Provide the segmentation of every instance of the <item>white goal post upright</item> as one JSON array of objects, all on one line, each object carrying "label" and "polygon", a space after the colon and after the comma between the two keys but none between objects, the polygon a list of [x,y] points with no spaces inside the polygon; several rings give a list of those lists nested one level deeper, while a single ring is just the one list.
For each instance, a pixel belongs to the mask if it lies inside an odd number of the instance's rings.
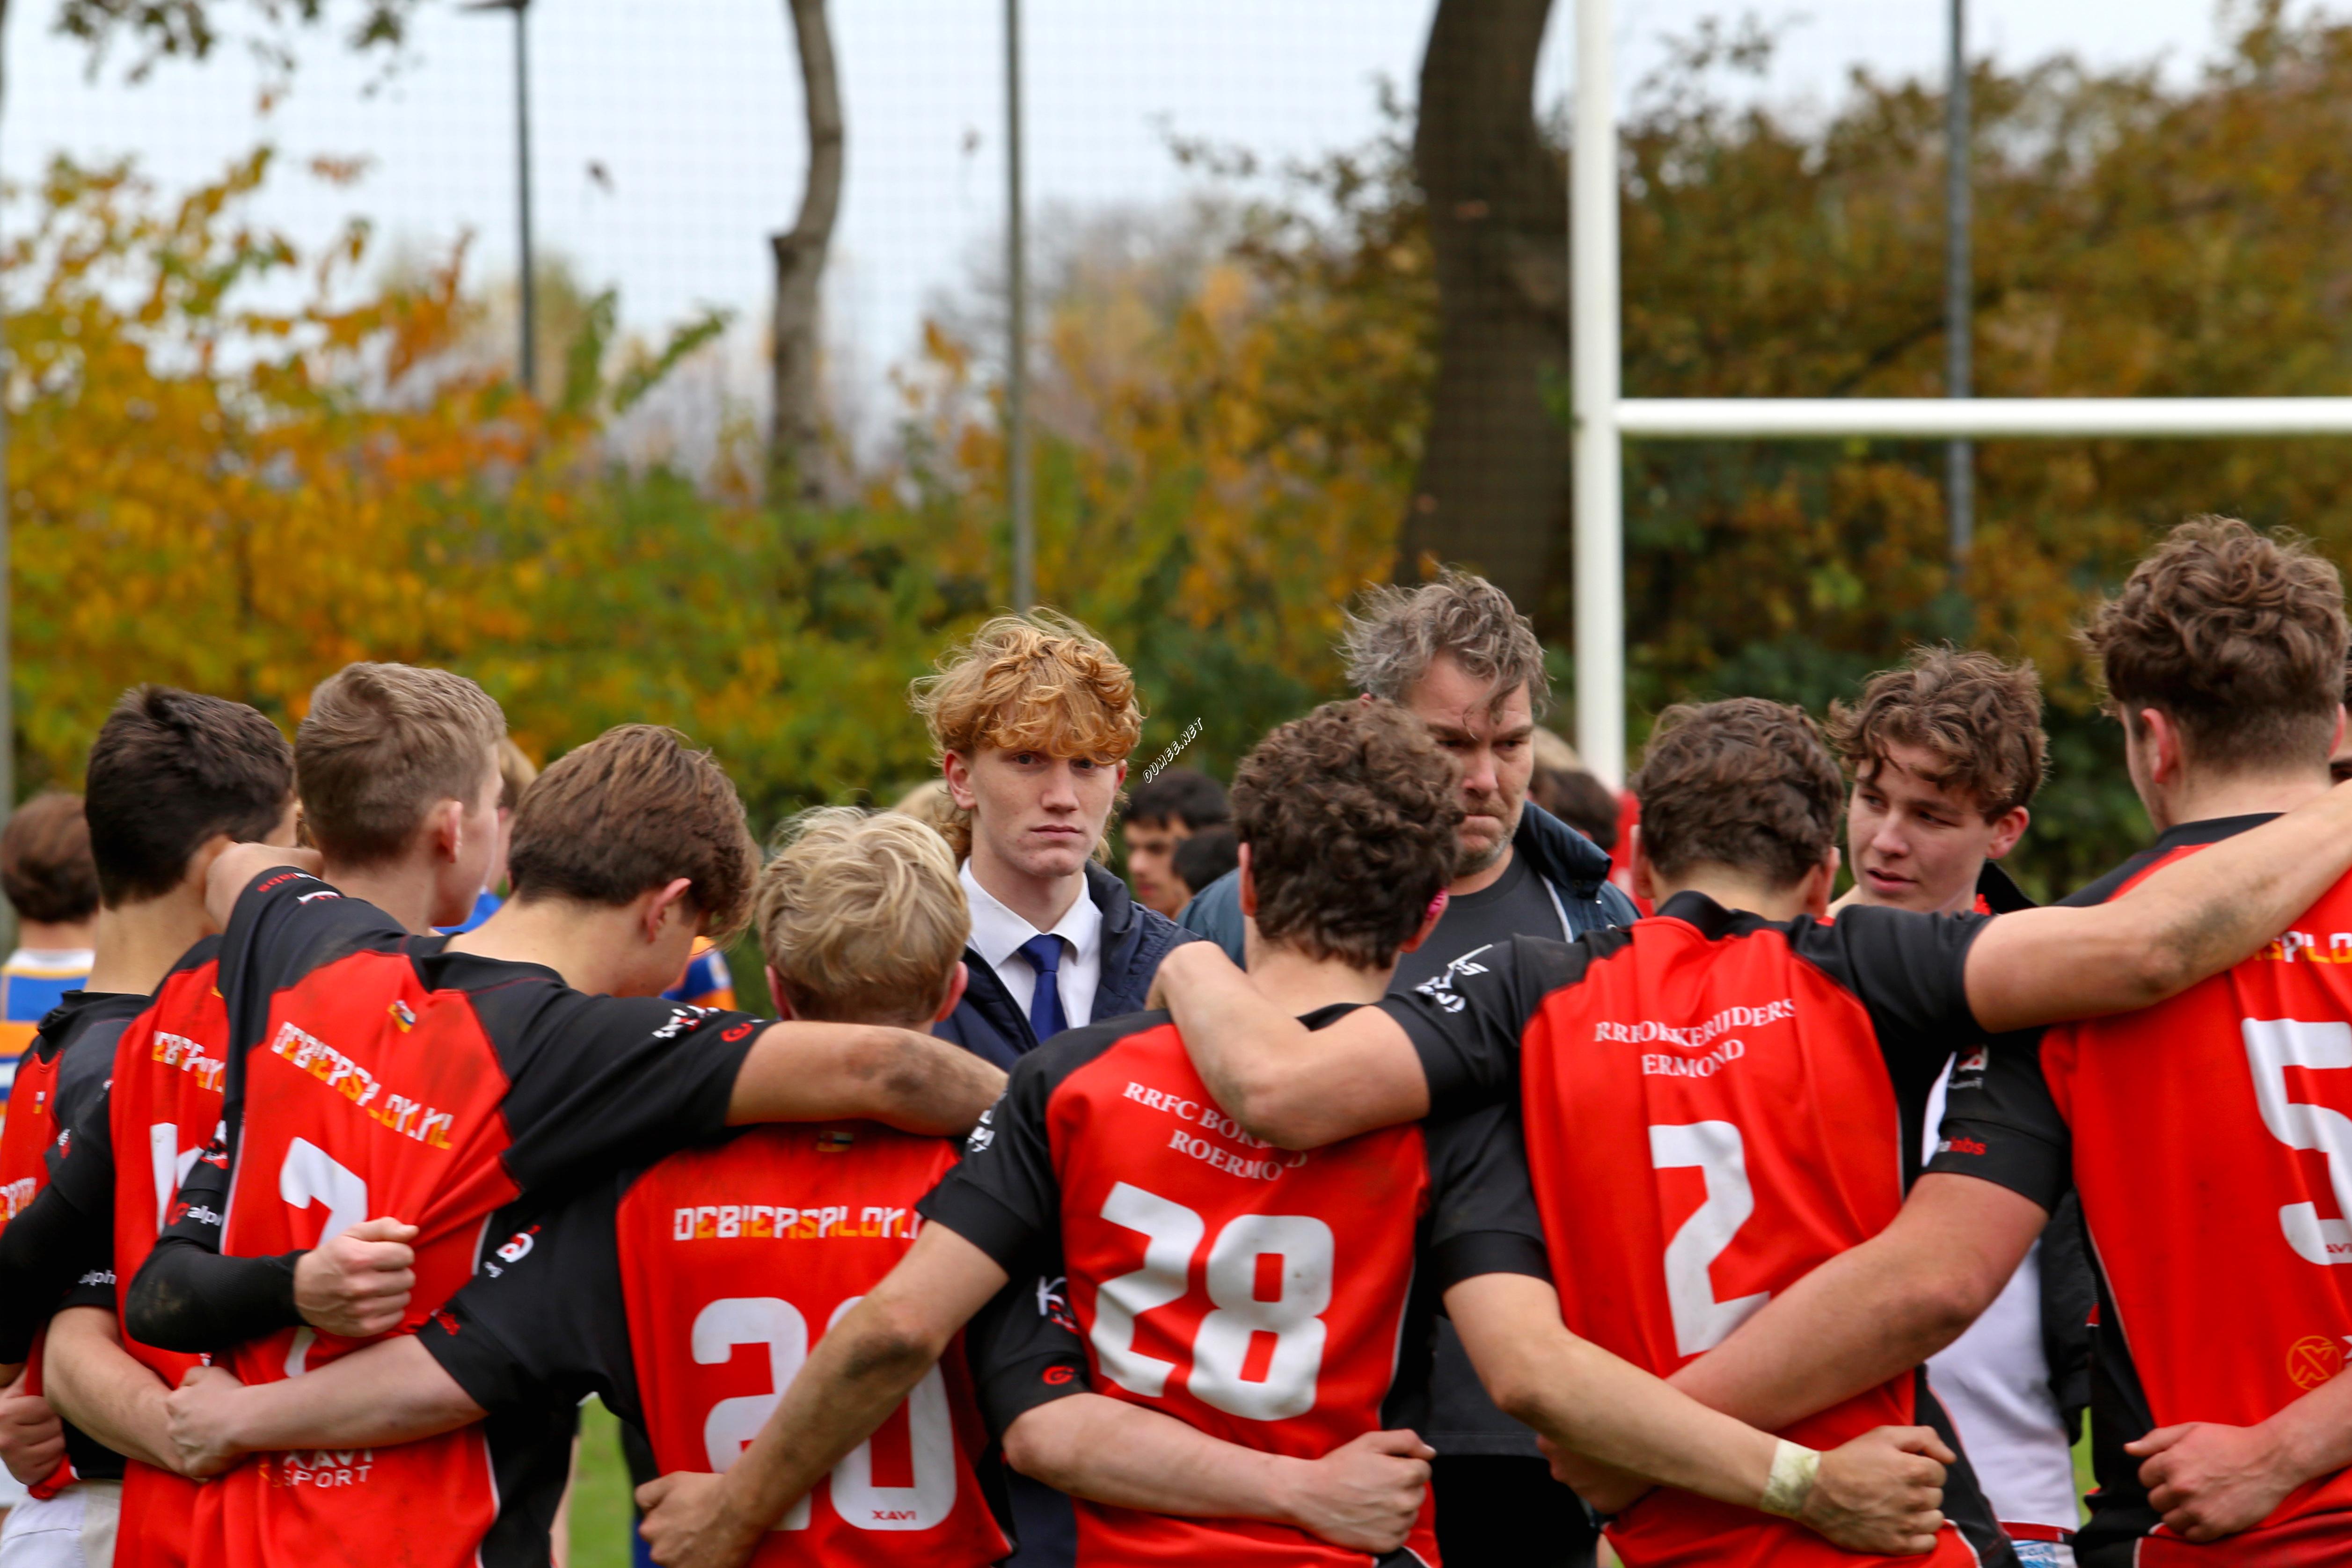
[{"label": "white goal post upright", "polygon": [[2217,438],[2352,435],[2352,397],[1951,399],[1624,399],[1620,396],[1619,180],[1611,0],[1576,0],[1576,69],[1570,186],[1574,507],[1576,744],[1587,768],[1613,789],[1624,782],[1626,756],[1622,461],[1623,438],[1683,439]]}]

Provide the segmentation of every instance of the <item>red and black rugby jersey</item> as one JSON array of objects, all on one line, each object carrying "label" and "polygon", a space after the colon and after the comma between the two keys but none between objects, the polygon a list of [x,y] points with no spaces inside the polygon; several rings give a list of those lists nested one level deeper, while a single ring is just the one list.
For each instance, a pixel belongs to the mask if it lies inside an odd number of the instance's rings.
[{"label": "red and black rugby jersey", "polygon": [[[1925,1101],[1954,1048],[1979,1033],[1965,999],[1964,960],[1983,916],[1937,917],[1872,907],[1775,924],[1684,892],[1633,927],[1590,933],[1572,945],[1524,936],[1459,960],[1448,974],[1381,1004],[1404,1023],[1431,1073],[1433,1102],[1518,1078],[1528,1169],[1569,1329],[1652,1373],[1665,1377],[1720,1343],[1771,1297],[1830,1258],[1876,1235],[1898,1212],[1920,1147]],[[1629,1565],[1847,1564],[1887,1560],[1851,1556],[1794,1523],[1680,1492],[1656,1490],[1608,1526],[1618,1552]],[[1906,1375],[1794,1425],[1786,1436],[1818,1448],[1833,1448],[1876,1427],[1937,1419],[1916,1375]],[[1958,1469],[1945,1493],[1945,1511],[1968,1532],[1946,1531],[1929,1563],[2010,1561],[1996,1522]]]},{"label": "red and black rugby jersey", "polygon": [[[491,1213],[528,1188],[550,1194],[722,1133],[731,1088],[761,1020],[645,998],[592,998],[567,988],[551,969],[447,951],[446,937],[411,938],[376,910],[298,871],[267,873],[242,894],[221,948],[220,977],[231,1029],[223,1145],[190,1168],[165,1234],[242,1258],[278,1257],[304,1249],[366,1218],[390,1216],[418,1226],[416,1285],[403,1328],[417,1327],[473,1274]],[[256,1455],[219,1481],[218,1531],[201,1534],[192,1561],[243,1568],[260,1563],[467,1564],[498,1516],[498,1495],[541,1485],[569,1448],[541,1423],[511,1433],[493,1423],[367,1455]],[[226,1361],[246,1383],[282,1380],[349,1351],[353,1343],[290,1325],[229,1349]]]},{"label": "red and black rugby jersey", "polygon": [[[84,1213],[100,1217],[108,1230],[108,1287],[102,1302],[116,1312],[124,1349],[169,1388],[204,1358],[143,1343],[122,1323],[121,1295],[154,1245],[177,1185],[220,1127],[228,1048],[227,1011],[217,987],[219,938],[208,936],[176,961],[144,1009],[125,1028],[113,1053],[110,1082],[77,1130],[71,1149],[57,1167],[55,1185]],[[198,1485],[165,1470],[126,1458],[117,1550],[119,1561],[149,1568],[178,1568],[185,1563]]]},{"label": "red and black rugby jersey", "polygon": [[[1167,1014],[1154,1011],[1070,1031],[1020,1061],[1005,1094],[968,1140],[966,1157],[921,1206],[922,1215],[974,1242],[1018,1281],[1032,1278],[1039,1248],[1059,1241],[1070,1316],[1086,1339],[1094,1392],[1160,1410],[1226,1442],[1310,1459],[1380,1427],[1425,1379],[1428,1333],[1412,1332],[1410,1306],[1467,1277],[1501,1271],[1546,1275],[1539,1232],[1522,1194],[1490,1177],[1494,1149],[1507,1143],[1507,1118],[1381,1130],[1306,1154],[1274,1149],[1244,1134],[1211,1100]],[[1234,1564],[1363,1563],[1366,1558],[1285,1526],[1252,1521],[1181,1519],[1077,1501],[1079,1562],[1091,1565],[1201,1561]],[[1426,1508],[1408,1550],[1434,1563],[1431,1517]],[[1319,1028],[1349,1010],[1331,1007],[1306,1019]]]},{"label": "red and black rugby jersey", "polygon": [[[662,1471],[724,1471],[760,1430],[815,1343],[906,1252],[921,1225],[914,1207],[956,1160],[953,1143],[856,1124],[747,1128],[716,1147],[690,1150],[593,1190],[514,1232],[484,1257],[480,1271],[420,1333],[421,1343],[486,1411],[577,1403],[592,1391],[647,1434]],[[756,1564],[889,1563],[973,1568],[1000,1560],[1009,1549],[983,1497],[973,1461],[986,1444],[959,1348],[924,1376],[905,1403],[788,1514],[750,1560]],[[482,1556],[487,1568],[546,1563],[544,1533],[529,1554]]]},{"label": "red and black rugby jersey", "polygon": [[[73,990],[43,1019],[18,1065],[11,1114],[0,1131],[0,1228],[32,1202],[72,1149],[78,1126],[87,1126],[94,1111],[102,1115],[105,1088],[118,1038],[149,1000],[142,995]],[[31,1489],[36,1497],[46,1497],[75,1480],[120,1479],[124,1459],[69,1423],[63,1426],[68,1452],[53,1473]],[[79,1277],[59,1305],[108,1304],[111,1284],[94,1239]],[[37,1351],[27,1373],[26,1392],[40,1392],[41,1376]],[[85,1226],[102,1227],[102,1209],[82,1210]]]},{"label": "red and black rugby jersey", "polygon": [[[2298,1488],[2258,1529],[2220,1542],[2192,1547],[2163,1531],[2124,1445],[2159,1427],[2195,1420],[2251,1427],[2342,1372],[2352,1336],[2352,878],[2331,890],[2263,952],[2156,1007],[2000,1042],[1954,1072],[1944,1140],[1930,1169],[1981,1176],[2053,1207],[2072,1183],[2078,1191],[2102,1287],[2092,1389],[2094,1457],[2100,1486],[2076,1550],[2087,1568],[2126,1563],[2316,1564],[2352,1558],[2352,1473],[2340,1472]],[[2067,903],[2096,904],[2119,895],[2161,866],[2270,819],[2252,816],[2185,823]]]}]

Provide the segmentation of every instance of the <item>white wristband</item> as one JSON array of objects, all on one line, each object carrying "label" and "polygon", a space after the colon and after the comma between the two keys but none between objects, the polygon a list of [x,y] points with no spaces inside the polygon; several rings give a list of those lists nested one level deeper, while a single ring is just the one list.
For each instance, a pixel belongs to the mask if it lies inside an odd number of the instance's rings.
[{"label": "white wristband", "polygon": [[1786,1518],[1796,1518],[1801,1513],[1815,1482],[1822,1457],[1819,1452],[1782,1439],[1777,1446],[1766,1487],[1758,1506],[1762,1511]]}]

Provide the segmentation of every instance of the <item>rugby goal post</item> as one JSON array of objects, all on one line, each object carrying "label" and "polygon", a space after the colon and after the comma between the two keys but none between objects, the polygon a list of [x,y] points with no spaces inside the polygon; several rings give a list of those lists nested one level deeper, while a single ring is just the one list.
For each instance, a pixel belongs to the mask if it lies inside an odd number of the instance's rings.
[{"label": "rugby goal post", "polygon": [[1954,399],[1626,399],[1621,396],[1618,133],[1613,79],[1612,0],[1576,0],[1574,135],[1570,169],[1574,482],[1573,525],[1576,741],[1586,767],[1612,789],[1622,787],[1626,755],[1622,451],[1624,439],[2067,438],[2202,438],[2352,435],[2352,397]]}]

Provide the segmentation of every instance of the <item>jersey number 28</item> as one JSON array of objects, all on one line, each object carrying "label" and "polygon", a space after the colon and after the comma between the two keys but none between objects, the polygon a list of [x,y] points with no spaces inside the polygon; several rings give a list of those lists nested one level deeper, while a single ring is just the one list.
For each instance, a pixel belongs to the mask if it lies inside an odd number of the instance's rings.
[{"label": "jersey number 28", "polygon": [[[1204,1279],[1213,1310],[1203,1316],[1194,1337],[1189,1390],[1205,1404],[1244,1418],[1269,1422],[1300,1416],[1314,1407],[1327,1333],[1321,1315],[1330,1307],[1335,1249],[1333,1233],[1322,1220],[1307,1216],[1243,1215],[1224,1226],[1210,1248]],[[1134,1344],[1137,1318],[1186,1295],[1192,1260],[1205,1236],[1205,1221],[1197,1211],[1122,1181],[1111,1189],[1100,1217],[1147,1237],[1143,1267],[1101,1282],[1090,1337],[1105,1374],[1122,1387],[1145,1397],[1161,1397],[1175,1364],[1141,1353]],[[1280,1292],[1271,1300],[1259,1300],[1260,1258],[1270,1255],[1279,1261]]]}]

